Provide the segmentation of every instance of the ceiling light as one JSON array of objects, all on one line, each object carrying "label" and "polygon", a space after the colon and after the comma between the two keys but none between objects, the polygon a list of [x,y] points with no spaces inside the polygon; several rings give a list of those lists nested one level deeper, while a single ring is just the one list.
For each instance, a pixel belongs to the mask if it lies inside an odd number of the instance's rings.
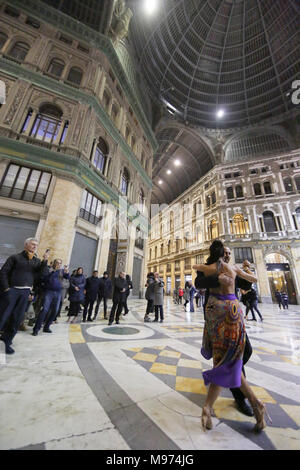
[{"label": "ceiling light", "polygon": [[225,115],[225,111],[223,109],[219,109],[216,114],[217,118],[221,118]]},{"label": "ceiling light", "polygon": [[158,183],[159,184],[161,185],[163,182],[162,180],[159,180]]},{"label": "ceiling light", "polygon": [[156,0],[145,0],[144,4],[144,8],[147,14],[151,15],[152,14],[157,10],[158,5],[158,1]]},{"label": "ceiling light", "polygon": [[176,166],[180,166],[181,164],[180,159],[179,161],[178,159],[174,161],[174,165]]},{"label": "ceiling light", "polygon": [[172,172],[169,168],[166,173],[167,173],[169,176]]}]

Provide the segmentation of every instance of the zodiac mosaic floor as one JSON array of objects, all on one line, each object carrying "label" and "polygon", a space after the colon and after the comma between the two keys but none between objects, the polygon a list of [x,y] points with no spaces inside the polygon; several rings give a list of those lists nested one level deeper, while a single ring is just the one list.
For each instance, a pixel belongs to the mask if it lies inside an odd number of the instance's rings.
[{"label": "zodiac mosaic floor", "polygon": [[30,336],[31,330],[17,333],[14,343],[16,354],[8,357],[0,350],[1,402],[0,449],[147,450],[276,450],[300,450],[300,306],[290,306],[288,310],[280,311],[276,305],[259,305],[265,321],[246,321],[246,328],[254,351],[246,367],[247,379],[254,391],[265,404],[272,420],[260,435],[253,432],[255,419],[239,413],[229,390],[223,390],[214,407],[213,429],[204,433],[201,427],[201,414],[206,394],[202,373],[213,365],[199,354],[204,323],[202,309],[196,309],[195,313],[185,312],[182,306],[174,304],[168,297],[165,304],[165,319],[163,323],[144,323],[145,300],[129,300],[130,313],[121,319],[120,325],[108,326],[101,314],[97,322],[68,324],[64,316],[52,328],[53,334],[40,333],[37,337]]}]

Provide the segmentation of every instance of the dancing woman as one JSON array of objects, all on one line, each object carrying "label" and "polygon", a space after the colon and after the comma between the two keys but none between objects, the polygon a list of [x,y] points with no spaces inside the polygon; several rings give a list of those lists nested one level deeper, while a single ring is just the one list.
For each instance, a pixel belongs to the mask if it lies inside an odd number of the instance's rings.
[{"label": "dancing woman", "polygon": [[236,266],[231,266],[223,261],[224,253],[224,247],[221,241],[215,240],[210,247],[210,254],[206,264],[194,265],[193,269],[203,272],[205,276],[219,275],[220,287],[210,289],[210,295],[205,309],[206,315],[201,353],[207,359],[213,358],[213,368],[203,373],[205,385],[209,385],[208,393],[202,412],[202,429],[212,429],[211,410],[222,388],[239,388],[248,399],[252,406],[256,420],[254,431],[259,432],[266,427],[265,421],[266,407],[255,395],[248,384],[242,372],[242,361],[245,342],[245,329],[242,310],[235,294],[235,279],[237,275],[251,282],[257,282],[256,277],[252,274],[246,273]]}]

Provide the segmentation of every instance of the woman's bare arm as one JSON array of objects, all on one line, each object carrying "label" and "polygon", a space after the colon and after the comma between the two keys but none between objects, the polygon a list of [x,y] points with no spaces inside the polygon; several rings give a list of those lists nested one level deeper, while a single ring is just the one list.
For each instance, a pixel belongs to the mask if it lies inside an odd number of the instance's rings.
[{"label": "woman's bare arm", "polygon": [[203,272],[205,276],[208,276],[216,273],[217,271],[216,265],[214,264],[210,265],[200,264],[198,265],[193,265],[192,268],[193,269],[197,271]]},{"label": "woman's bare arm", "polygon": [[235,266],[235,270],[237,275],[242,278],[250,282],[257,282],[257,277],[252,274],[254,273],[248,274],[250,273],[247,273],[241,269],[239,267]]}]

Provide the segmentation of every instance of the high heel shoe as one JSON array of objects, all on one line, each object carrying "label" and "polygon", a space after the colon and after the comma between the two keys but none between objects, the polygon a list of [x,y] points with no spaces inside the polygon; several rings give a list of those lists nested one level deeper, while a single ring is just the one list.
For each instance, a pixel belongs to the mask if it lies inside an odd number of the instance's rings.
[{"label": "high heel shoe", "polygon": [[265,415],[266,415],[270,422],[272,424],[272,420],[268,413],[265,405],[260,401],[258,401],[256,405],[253,408],[254,415],[257,421],[253,429],[254,432],[257,433],[261,432],[266,426]]},{"label": "high heel shoe", "polygon": [[208,407],[203,407],[202,410],[202,419],[201,417],[202,423],[202,428],[205,433],[205,431],[206,429],[211,430],[213,427],[210,410],[209,409]]}]

